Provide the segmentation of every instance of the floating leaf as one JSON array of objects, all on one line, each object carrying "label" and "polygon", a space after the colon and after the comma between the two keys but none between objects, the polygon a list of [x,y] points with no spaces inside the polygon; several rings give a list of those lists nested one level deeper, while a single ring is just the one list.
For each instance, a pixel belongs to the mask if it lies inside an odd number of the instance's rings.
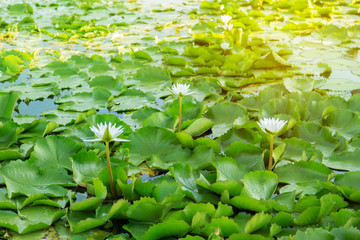
[{"label": "floating leaf", "polygon": [[13,161],[8,164],[2,168],[2,175],[4,178],[7,188],[9,197],[11,198],[20,195],[25,195],[30,196],[31,194],[42,193],[46,194],[53,197],[60,197],[64,196],[68,192],[64,188],[58,185],[67,185],[71,182],[72,178],[67,173],[65,169],[48,168],[42,171],[35,166],[35,165],[28,162],[18,161]]},{"label": "floating leaf", "polygon": [[98,174],[106,167],[106,163],[98,158],[95,152],[81,152],[71,156],[73,175],[75,182],[79,184],[83,184],[89,182],[91,182],[93,178],[97,178]]},{"label": "floating leaf", "polygon": [[234,122],[237,118],[243,118],[247,121],[247,114],[245,110],[245,109],[234,103],[228,102],[224,103],[219,103],[210,108],[205,115],[208,118],[213,121],[214,125],[212,128],[213,134],[214,137],[218,137],[224,134],[233,126]]},{"label": "floating leaf", "polygon": [[123,81],[121,78],[117,77],[118,78],[113,78],[112,76],[108,76],[104,75],[105,76],[98,76],[91,79],[90,84],[89,82],[90,87],[103,87],[109,90],[114,96],[118,95],[124,90]]},{"label": "floating leaf", "polygon": [[170,220],[152,226],[148,229],[143,238],[145,240],[152,240],[161,239],[165,237],[169,237],[174,236],[179,237],[183,236],[191,229],[189,225],[184,221],[180,220]]},{"label": "floating leaf", "polygon": [[230,200],[230,203],[237,208],[247,210],[259,212],[268,210],[268,206],[263,202],[259,200],[255,199],[251,197],[245,196],[236,196]]},{"label": "floating leaf", "polygon": [[309,162],[301,161],[299,162],[291,163],[281,166],[276,167],[274,171],[278,176],[279,182],[294,183],[302,183],[313,182],[317,180],[320,181],[327,181],[329,175],[333,172],[324,165],[320,163],[311,161]]},{"label": "floating leaf", "polygon": [[66,96],[59,99],[55,101],[57,104],[60,104],[58,108],[65,111],[78,111],[83,112],[92,109],[99,109],[105,107],[111,95],[111,94],[108,90],[103,88],[97,87],[98,88],[94,88],[93,92],[91,93],[84,92]]},{"label": "floating leaf", "polygon": [[309,92],[313,90],[315,82],[314,79],[307,77],[295,77],[293,78],[287,78],[284,80],[284,84],[286,88],[289,92]]},{"label": "floating leaf", "polygon": [[0,149],[8,149],[9,146],[16,142],[17,142],[17,130],[19,126],[14,122],[10,121],[7,121],[4,125],[0,124]]},{"label": "floating leaf", "polygon": [[127,212],[127,216],[131,219],[133,219],[137,221],[148,222],[153,222],[158,220],[162,217],[164,209],[164,207],[160,204],[155,201],[155,199],[151,198],[146,198],[144,197],[137,201],[134,201],[133,205],[128,208]]},{"label": "floating leaf", "polygon": [[292,238],[295,240],[310,240],[314,239],[331,240],[335,240],[335,236],[330,233],[324,229],[320,228],[314,228],[316,229],[310,228],[309,228],[305,230],[307,231],[297,231],[296,235]]},{"label": "floating leaf", "polygon": [[56,83],[52,83],[44,86],[39,86],[33,87],[28,85],[24,83],[20,83],[20,84],[7,87],[4,88],[0,91],[5,92],[15,92],[21,100],[29,100],[27,99],[34,100],[48,98],[48,97],[53,96],[59,93],[58,85]]},{"label": "floating leaf", "polygon": [[18,97],[16,94],[12,93],[1,93],[0,91],[0,122],[5,122],[11,119],[12,117],[16,102],[18,98]]},{"label": "floating leaf", "polygon": [[247,144],[240,142],[233,142],[230,147],[229,147],[225,150],[225,154],[233,158],[237,161],[240,166],[246,166],[248,169],[253,170],[265,170],[263,156],[264,158],[264,149],[255,146],[251,144]]},{"label": "floating leaf", "polygon": [[246,224],[245,229],[245,233],[251,233],[258,230],[268,224],[272,218],[271,215],[261,212],[254,215]]},{"label": "floating leaf", "polygon": [[285,67],[289,67],[293,66],[289,62],[285,60],[281,57],[275,52],[273,51],[271,51],[265,55],[256,61],[255,61],[253,66],[257,69],[262,68],[266,68],[264,69],[270,68]]},{"label": "floating leaf", "polygon": [[312,143],[315,148],[321,150],[325,156],[328,156],[332,154],[335,149],[338,145],[339,140],[334,136],[333,135],[329,129],[329,128],[321,126],[320,124],[312,122],[305,122],[300,124],[296,125],[292,134],[292,136],[300,138],[304,140],[305,141]]},{"label": "floating leaf", "polygon": [[342,199],[344,198],[339,195],[330,193],[321,197],[320,200],[321,206],[319,214],[319,219],[328,215],[333,212],[335,212],[340,209],[345,207],[349,204]]},{"label": "floating leaf", "polygon": [[227,217],[223,217],[219,218],[212,218],[210,223],[208,224],[204,227],[204,231],[206,235],[211,235],[209,234],[213,233],[218,230],[220,231],[220,235],[224,237],[227,237],[231,235],[232,234],[241,232],[241,231],[238,225],[234,220]]},{"label": "floating leaf", "polygon": [[28,207],[23,209],[19,211],[19,215],[11,211],[1,210],[0,209],[0,213],[2,217],[0,221],[0,226],[8,228],[18,233],[23,234],[43,229],[50,227],[53,223],[63,216],[65,215],[65,210],[59,210],[58,208],[54,208],[45,206],[35,206],[33,207]]},{"label": "floating leaf", "polygon": [[208,202],[215,203],[213,202],[218,202],[218,198],[215,196],[210,192],[200,192],[196,182],[196,177],[197,172],[195,172],[193,168],[188,164],[185,165],[177,164],[170,168],[170,171],[176,180],[178,182],[181,184],[182,188],[187,196],[199,202],[203,201]]},{"label": "floating leaf", "polygon": [[339,228],[335,228],[330,231],[330,233],[334,235],[338,239],[356,239],[360,238],[360,232],[357,228],[351,227],[341,227]]},{"label": "floating leaf", "polygon": [[124,83],[127,84],[136,84],[136,88],[142,91],[147,92],[157,92],[163,88],[167,88],[166,87],[170,88],[172,83],[170,78],[168,74],[161,68],[157,67],[143,67],[145,68],[140,68],[136,73],[133,80]]},{"label": "floating leaf", "polygon": [[112,105],[112,110],[117,111],[135,110],[146,106],[150,106],[154,103],[155,99],[155,97],[151,94],[147,94],[143,92],[136,90],[126,90],[126,91],[122,93],[119,97],[115,97],[112,101],[113,101],[115,105],[113,107]]},{"label": "floating leaf", "polygon": [[360,178],[360,172],[358,171],[355,171],[351,172],[347,172],[342,174],[338,174],[335,176],[334,183],[335,185],[342,186],[350,187],[359,191],[360,191],[360,187],[357,183]]},{"label": "floating leaf", "polygon": [[336,169],[343,170],[355,171],[360,170],[360,164],[358,160],[359,153],[360,155],[360,149],[356,149],[352,152],[347,151],[336,154],[335,154],[327,158],[323,159],[323,164],[327,166],[328,167]]},{"label": "floating leaf", "polygon": [[130,161],[135,165],[139,165],[140,163],[148,158],[155,156],[160,156],[160,157],[168,155],[169,153],[179,151],[180,147],[180,144],[176,136],[173,132],[160,128],[149,127],[145,127],[138,130],[132,135],[130,137]]},{"label": "floating leaf", "polygon": [[320,207],[316,206],[311,206],[305,210],[295,219],[294,223],[301,226],[317,223],[320,211]]},{"label": "floating leaf", "polygon": [[34,149],[28,162],[34,163],[41,169],[46,169],[50,167],[62,167],[68,170],[72,170],[71,164],[70,157],[77,152],[83,147],[83,144],[74,141],[73,139],[61,136],[46,136],[45,138],[41,138],[37,140],[34,146]]},{"label": "floating leaf", "polygon": [[89,212],[85,212],[79,211],[80,212],[74,211],[71,211],[67,212],[66,217],[70,226],[70,229],[72,233],[78,233],[83,232],[96,227],[104,225],[106,222],[105,220],[96,218],[94,213]]},{"label": "floating leaf", "polygon": [[216,167],[217,173],[217,181],[220,181],[233,180],[237,182],[241,182],[240,181],[246,173],[247,168],[241,168],[237,162],[237,161],[233,159],[228,157],[223,157],[225,158],[219,158],[214,161]]},{"label": "floating leaf", "polygon": [[349,140],[354,137],[360,135],[360,129],[356,126],[360,126],[360,118],[358,114],[346,109],[339,109],[332,111],[328,114],[325,116],[323,116],[323,123],[325,126],[329,126],[330,129],[338,132],[348,140]]},{"label": "floating leaf", "polygon": [[267,171],[254,171],[256,172],[251,172],[246,174],[243,179],[242,182],[244,183],[244,187],[242,192],[241,193],[242,196],[248,196],[259,200],[262,199],[266,200],[271,198],[275,191],[277,187],[278,181],[277,175],[271,172]]}]

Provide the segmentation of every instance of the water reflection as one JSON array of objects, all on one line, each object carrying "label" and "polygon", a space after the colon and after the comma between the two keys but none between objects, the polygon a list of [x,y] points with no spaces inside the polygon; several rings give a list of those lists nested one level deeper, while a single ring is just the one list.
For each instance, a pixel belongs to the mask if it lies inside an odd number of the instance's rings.
[{"label": "water reflection", "polygon": [[13,116],[18,116],[19,114],[24,115],[36,116],[36,117],[40,118],[40,114],[44,111],[55,109],[57,109],[57,105],[54,103],[54,99],[52,99],[48,98],[48,99],[32,101],[30,103],[26,104],[25,102],[21,101],[18,107],[17,111],[14,112]]}]

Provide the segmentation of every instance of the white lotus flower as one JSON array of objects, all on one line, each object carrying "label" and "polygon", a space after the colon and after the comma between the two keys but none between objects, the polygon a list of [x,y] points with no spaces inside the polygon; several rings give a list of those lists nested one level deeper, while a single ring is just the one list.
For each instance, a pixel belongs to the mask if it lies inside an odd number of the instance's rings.
[{"label": "white lotus flower", "polygon": [[172,93],[180,97],[184,97],[183,96],[192,94],[194,92],[190,92],[190,86],[189,84],[175,83],[170,90]]},{"label": "white lotus flower", "polygon": [[262,130],[263,131],[268,134],[274,135],[278,133],[285,125],[287,122],[286,120],[282,120],[273,118],[265,118],[260,120],[258,123],[258,124]]},{"label": "white lotus flower", "polygon": [[221,5],[220,8],[221,11],[225,10],[224,9],[224,5]]},{"label": "white lotus flower", "polygon": [[220,49],[227,50],[231,49],[230,44],[227,42],[222,42],[224,43],[221,43],[220,47],[222,48]]},{"label": "white lotus flower", "polygon": [[224,15],[222,17],[221,15],[221,20],[225,25],[229,25],[228,24],[232,19],[232,17],[228,15]]},{"label": "white lotus flower", "polygon": [[117,141],[122,142],[129,141],[129,140],[117,138],[117,136],[118,136],[123,133],[123,128],[122,126],[116,127],[116,125],[112,125],[112,123],[99,123],[101,124],[97,124],[97,128],[94,126],[90,127],[90,128],[98,138],[89,140],[83,140],[89,142],[102,141],[106,142]]}]

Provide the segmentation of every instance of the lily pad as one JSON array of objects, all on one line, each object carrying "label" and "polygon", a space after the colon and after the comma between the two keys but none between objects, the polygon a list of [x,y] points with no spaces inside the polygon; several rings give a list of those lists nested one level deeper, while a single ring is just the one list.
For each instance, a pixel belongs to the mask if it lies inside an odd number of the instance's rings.
[{"label": "lily pad", "polygon": [[0,93],[0,122],[5,122],[11,119],[12,117],[16,102],[18,97],[16,94],[12,93]]},{"label": "lily pad", "polygon": [[44,206],[35,206],[33,207],[28,207],[23,209],[19,211],[19,215],[11,211],[1,210],[0,209],[0,213],[2,217],[0,221],[0,226],[8,228],[13,230],[19,233],[23,234],[34,231],[44,229],[49,227],[56,221],[60,218],[65,215],[65,210]]},{"label": "lily pad", "polygon": [[4,179],[8,192],[10,198],[22,195],[30,196],[31,194],[42,193],[46,194],[53,197],[60,197],[64,196],[68,191],[59,185],[67,185],[71,184],[72,180],[71,176],[68,175],[66,170],[64,169],[48,168],[42,171],[38,167],[32,164],[27,161],[25,162],[17,160],[19,161],[13,161],[8,164],[2,168],[2,175]]},{"label": "lily pad", "polygon": [[243,108],[236,104],[234,103],[228,102],[226,103],[219,103],[210,108],[205,115],[208,118],[213,121],[214,125],[212,128],[213,135],[214,137],[218,137],[224,134],[234,125],[234,121],[238,118],[244,119],[245,122],[247,119],[247,113],[244,108]]},{"label": "lily pad", "polygon": [[251,172],[246,174],[243,179],[242,182],[244,183],[244,187],[241,193],[242,196],[246,196],[254,198],[259,200],[262,199],[267,200],[271,198],[275,191],[277,187],[278,182],[278,178],[277,175],[271,172],[267,171],[254,171],[256,172]]},{"label": "lily pad", "polygon": [[29,160],[30,163],[34,163],[41,169],[46,169],[50,167],[56,167],[60,168],[62,167],[68,170],[72,170],[71,164],[70,157],[81,149],[84,145],[73,140],[73,139],[61,136],[46,136],[48,137],[38,139],[34,145],[34,149]]}]

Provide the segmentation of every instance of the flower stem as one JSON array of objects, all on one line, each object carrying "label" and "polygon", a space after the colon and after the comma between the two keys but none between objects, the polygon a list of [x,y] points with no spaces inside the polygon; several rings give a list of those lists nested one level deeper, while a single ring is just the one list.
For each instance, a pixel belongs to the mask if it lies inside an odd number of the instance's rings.
[{"label": "flower stem", "polygon": [[269,155],[268,170],[270,171],[272,170],[273,154],[273,149],[274,139],[274,135],[270,134],[270,151]]},{"label": "flower stem", "polygon": [[113,199],[114,198],[116,197],[115,187],[114,187],[112,171],[110,159],[109,146],[109,142],[105,142],[106,144],[106,149],[107,163],[109,174],[111,189]]},{"label": "flower stem", "polygon": [[181,130],[182,115],[182,98],[184,97],[179,96],[179,119],[178,132],[182,131]]}]

